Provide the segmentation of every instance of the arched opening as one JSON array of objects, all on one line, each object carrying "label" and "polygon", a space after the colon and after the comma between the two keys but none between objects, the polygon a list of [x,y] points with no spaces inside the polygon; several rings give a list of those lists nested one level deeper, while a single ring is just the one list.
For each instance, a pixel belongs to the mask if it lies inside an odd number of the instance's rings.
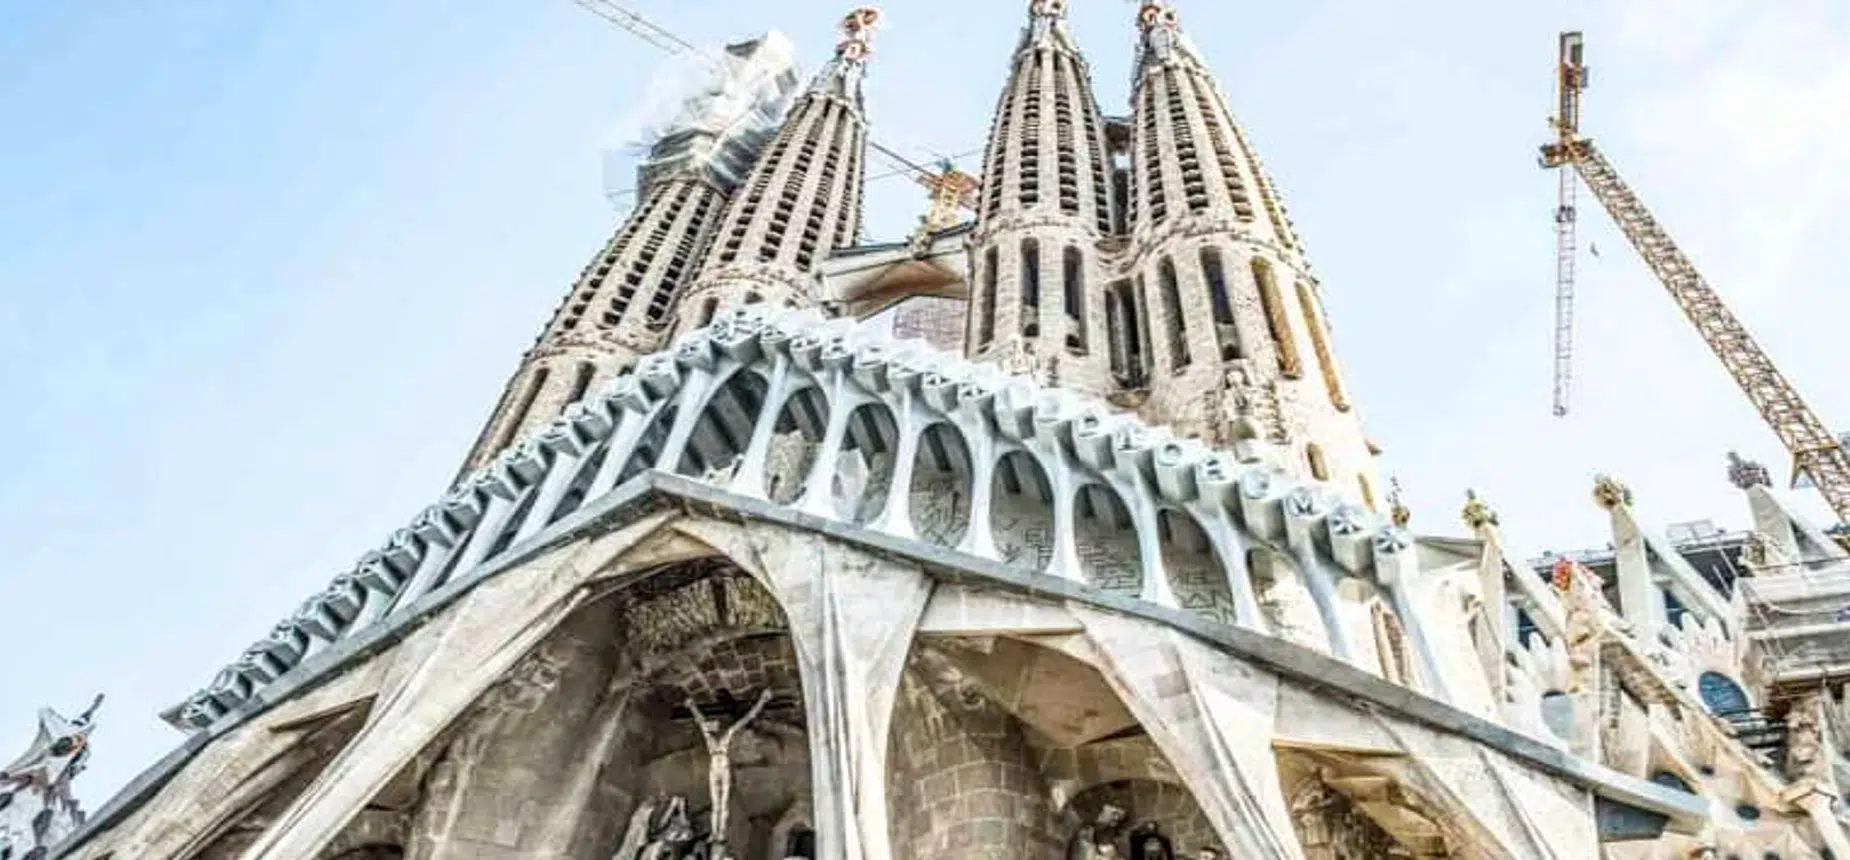
[{"label": "arched opening", "polygon": [[894,706],[888,761],[889,831],[895,860],[974,856],[1017,858],[1108,857],[1098,849],[1110,845],[1118,858],[1159,858],[1132,849],[1132,837],[1157,837],[1175,850],[1167,857],[1194,860],[1206,848],[1230,857],[1175,769],[1099,669],[1062,651],[1006,636],[979,638],[924,637],[914,643]]},{"label": "arched opening", "polygon": [[1184,316],[1176,270],[1173,261],[1164,256],[1159,264],[1159,285],[1167,330],[1167,342],[1170,360],[1170,371],[1178,373],[1187,367],[1191,360],[1187,338],[1187,325]]},{"label": "arched opening", "polygon": [[1315,479],[1321,481],[1328,481],[1330,477],[1329,469],[1322,449],[1315,443],[1306,444],[1305,455],[1310,474]]},{"label": "arched opening", "polygon": [[998,248],[992,246],[986,252],[983,263],[979,310],[975,318],[976,328],[974,343],[974,349],[979,351],[989,345],[994,336],[997,299],[999,264]]},{"label": "arched opening", "polygon": [[958,547],[968,532],[973,489],[971,457],[962,435],[950,422],[939,422],[928,427],[921,436],[916,460],[913,468],[909,508],[912,528],[921,540],[942,547]]},{"label": "arched opening", "polygon": [[1331,651],[1330,636],[1303,577],[1290,560],[1269,549],[1260,547],[1248,551],[1247,561],[1256,597],[1267,627],[1275,636],[1326,653]]},{"label": "arched opening", "polygon": [[1136,598],[1143,590],[1142,563],[1138,536],[1128,509],[1116,491],[1104,484],[1092,483],[1077,489],[1075,499],[1075,534],[1082,575],[1088,584],[1097,589]]},{"label": "arched opening", "polygon": [[1296,290],[1302,315],[1306,323],[1313,349],[1317,356],[1330,403],[1339,411],[1349,411],[1350,405],[1335,366],[1328,336],[1328,323],[1321,311],[1321,307],[1308,282],[1301,280],[1296,283]]},{"label": "arched opening", "polygon": [[1017,450],[1006,455],[997,462],[993,471],[990,522],[993,538],[1004,562],[1043,572],[1052,559],[1054,537],[1051,482],[1035,458],[1026,452]]},{"label": "arched opening", "polygon": [[1376,600],[1371,607],[1372,626],[1375,640],[1375,648],[1382,677],[1392,682],[1408,686],[1416,686],[1417,676],[1414,671],[1411,647],[1400,619],[1385,600]]},{"label": "arched opening", "polygon": [[752,370],[741,370],[731,375],[709,399],[686,444],[676,470],[678,474],[698,478],[724,487],[735,473],[749,445],[759,415],[763,410],[768,384],[760,374]]},{"label": "arched opening", "polygon": [[1571,740],[1574,736],[1575,722],[1575,707],[1572,697],[1566,693],[1558,690],[1547,692],[1541,697],[1540,706],[1543,722],[1554,735],[1563,740]]},{"label": "arched opening", "polygon": [[782,505],[792,504],[801,497],[828,426],[829,408],[826,398],[815,386],[806,386],[789,393],[780,410],[768,448],[765,467],[765,495],[773,502]]},{"label": "arched opening", "polygon": [[1754,709],[1752,703],[1741,686],[1726,676],[1713,671],[1705,671],[1698,677],[1698,694],[1705,707],[1714,715],[1720,717],[1728,717],[1744,714]]},{"label": "arched opening", "polygon": [[1233,302],[1229,293],[1222,258],[1218,248],[1206,247],[1200,251],[1200,264],[1208,289],[1221,361],[1231,361],[1243,357],[1233,309]]},{"label": "arched opening", "polygon": [[1084,266],[1080,250],[1074,246],[1068,246],[1063,250],[1062,265],[1064,309],[1067,322],[1066,348],[1075,355],[1084,355],[1087,351],[1086,315],[1084,304]]},{"label": "arched opening", "polygon": [[1175,509],[1163,509],[1158,516],[1158,537],[1164,567],[1169,578],[1171,589],[1180,607],[1212,620],[1231,625],[1238,623],[1238,613],[1222,560],[1206,534],[1189,514]]},{"label": "arched opening", "polygon": [[871,523],[884,510],[894,472],[897,434],[896,425],[890,409],[882,403],[868,403],[858,407],[849,415],[845,434],[832,477],[832,492],[837,516],[859,524]]},{"label": "arched opening", "polygon": [[1299,379],[1302,374],[1301,362],[1283,299],[1277,286],[1270,263],[1261,258],[1255,257],[1251,261],[1251,268],[1265,313],[1269,333],[1276,357],[1276,363],[1280,374],[1289,379]]},{"label": "arched opening", "polygon": [[1039,305],[1041,276],[1039,242],[1028,238],[1021,243],[1021,335],[1026,338],[1039,337]]}]

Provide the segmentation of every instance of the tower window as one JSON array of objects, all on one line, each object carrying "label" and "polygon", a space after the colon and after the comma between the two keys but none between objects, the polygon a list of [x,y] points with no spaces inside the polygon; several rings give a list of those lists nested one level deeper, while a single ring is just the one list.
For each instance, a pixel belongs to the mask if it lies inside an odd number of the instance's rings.
[{"label": "tower window", "polygon": [[1128,388],[1141,388],[1144,384],[1144,346],[1145,336],[1142,329],[1142,315],[1139,311],[1138,296],[1141,292],[1141,286],[1126,280],[1113,283],[1106,292],[1107,331],[1112,369],[1119,384]]},{"label": "tower window", "polygon": [[1330,402],[1338,411],[1348,411],[1350,407],[1334,365],[1327,334],[1327,323],[1320,311],[1320,307],[1307,281],[1297,281],[1296,289],[1302,314],[1306,321],[1313,348],[1317,356]]},{"label": "tower window", "polygon": [[1251,268],[1259,291],[1276,356],[1276,362],[1280,373],[1289,380],[1302,377],[1301,364],[1284,305],[1276,285],[1271,266],[1265,261],[1256,257],[1251,260]]},{"label": "tower window", "polygon": [[1183,314],[1175,266],[1170,258],[1164,257],[1159,264],[1159,285],[1166,321],[1169,327],[1167,337],[1170,355],[1170,370],[1178,374],[1189,365],[1191,360],[1188,347],[1186,325]]},{"label": "tower window", "polygon": [[576,403],[583,399],[595,375],[596,365],[590,362],[580,362],[577,366],[570,391],[565,401],[566,404]]},{"label": "tower window", "polygon": [[1243,357],[1240,340],[1231,299],[1228,290],[1222,258],[1218,249],[1210,247],[1201,249],[1200,262],[1204,278],[1208,287],[1221,361],[1232,361]]},{"label": "tower window", "polygon": [[546,384],[550,375],[550,369],[542,366],[536,372],[531,382],[522,393],[516,407],[504,417],[505,422],[498,436],[497,441],[488,453],[492,455],[504,449],[512,442],[533,406],[539,394]]},{"label": "tower window", "polygon": [[1039,245],[1035,239],[1023,240],[1021,247],[1021,289],[1022,319],[1021,332],[1024,337],[1039,337],[1039,309],[1040,275]]},{"label": "tower window", "polygon": [[1328,481],[1330,474],[1324,455],[1320,447],[1316,443],[1311,443],[1306,446],[1305,455],[1310,472],[1313,478],[1320,481]]},{"label": "tower window", "polygon": [[983,284],[981,290],[981,302],[976,321],[977,329],[975,348],[980,350],[988,346],[994,335],[997,300],[999,261],[998,249],[992,246],[987,251],[983,268]]},{"label": "tower window", "polygon": [[1065,311],[1068,321],[1067,348],[1075,354],[1084,355],[1087,351],[1086,317],[1084,303],[1083,262],[1080,249],[1069,245],[1063,252],[1063,280]]}]

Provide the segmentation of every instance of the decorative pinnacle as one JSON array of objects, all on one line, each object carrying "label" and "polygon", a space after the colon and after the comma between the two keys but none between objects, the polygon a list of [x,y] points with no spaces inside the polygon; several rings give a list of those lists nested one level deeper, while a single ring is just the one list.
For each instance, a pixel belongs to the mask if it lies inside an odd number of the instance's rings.
[{"label": "decorative pinnacle", "polygon": [[1622,505],[1629,506],[1633,503],[1633,496],[1631,491],[1628,487],[1616,480],[1606,475],[1599,475],[1595,477],[1594,500],[1604,509],[1611,510]]},{"label": "decorative pinnacle", "polygon": [[1030,0],[1029,5],[1030,14],[1035,17],[1056,18],[1064,18],[1067,12],[1068,0]]},{"label": "decorative pinnacle", "polygon": [[1461,516],[1465,524],[1474,531],[1499,524],[1499,518],[1495,511],[1491,508],[1472,490],[1468,489],[1466,502],[1461,512]]},{"label": "decorative pinnacle", "polygon": [[1390,478],[1390,486],[1388,497],[1390,504],[1390,517],[1395,526],[1404,529],[1410,523],[1412,514],[1410,510],[1404,503],[1401,484],[1398,478]]},{"label": "decorative pinnacle", "polygon": [[866,6],[857,8],[847,14],[839,26],[845,37],[837,46],[837,56],[849,61],[859,62],[865,60],[871,53],[871,44],[872,32],[881,20],[881,12],[875,7]]},{"label": "decorative pinnacle", "polygon": [[1557,557],[1552,569],[1552,584],[1558,591],[1567,592],[1573,588],[1577,564],[1565,556]]},{"label": "decorative pinnacle", "polygon": [[1138,24],[1141,31],[1147,33],[1158,28],[1173,31],[1179,28],[1179,17],[1173,5],[1163,0],[1145,0],[1140,9],[1138,16]]},{"label": "decorative pinnacle", "polygon": [[1742,458],[1736,452],[1729,452],[1727,456],[1729,464],[1728,473],[1729,479],[1733,485],[1742,490],[1747,490],[1757,486],[1771,487],[1772,483],[1769,470],[1762,464]]}]

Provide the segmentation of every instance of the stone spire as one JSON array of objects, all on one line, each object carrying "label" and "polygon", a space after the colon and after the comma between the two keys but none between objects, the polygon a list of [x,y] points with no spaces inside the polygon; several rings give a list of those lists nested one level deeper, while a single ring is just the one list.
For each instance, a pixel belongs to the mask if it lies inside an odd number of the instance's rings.
[{"label": "stone spire", "polygon": [[1133,259],[1129,261],[1148,329],[1148,399],[1140,406],[1144,417],[1223,444],[1247,443],[1287,469],[1344,487],[1373,507],[1378,483],[1374,460],[1336,363],[1319,285],[1308,269],[1279,199],[1198,49],[1183,32],[1175,6],[1162,0],[1147,0],[1137,15],[1138,47],[1133,87],[1127,215]]},{"label": "stone spire", "polygon": [[675,100],[677,113],[661,122],[659,138],[638,170],[639,203],[582,272],[513,376],[464,463],[463,475],[484,464],[510,443],[556,416],[564,406],[580,399],[594,383],[619,375],[640,356],[659,350],[665,342],[680,295],[712,237],[728,196],[764,145],[798,87],[793,48],[782,34],[773,32],[759,38],[731,44],[713,62],[720,67],[702,91]]},{"label": "stone spire", "polygon": [[818,294],[817,271],[832,251],[852,245],[860,233],[867,138],[863,84],[879,11],[865,6],[850,13],[841,24],[844,35],[832,60],[820,71],[796,101],[777,134],[727,209],[698,275],[677,313],[676,333],[705,326],[723,306],[763,301],[799,306],[814,304]]},{"label": "stone spire", "polygon": [[67,719],[50,708],[40,710],[37,735],[26,752],[0,772],[0,856],[20,860],[42,860],[51,848],[81,824],[84,816],[71,790],[73,779],[83,771],[89,756],[88,738],[92,730],[92,719],[103,698],[99,695],[89,708],[75,719]]},{"label": "stone spire", "polygon": [[1117,388],[1112,378],[1112,351],[1106,335],[1108,269],[1099,257],[1098,240],[1114,232],[1106,124],[1094,97],[1090,70],[1066,28],[1066,0],[1033,0],[992,125],[986,152],[976,231],[970,241],[974,260],[968,346],[971,356],[994,359],[1009,370],[1102,396]]}]

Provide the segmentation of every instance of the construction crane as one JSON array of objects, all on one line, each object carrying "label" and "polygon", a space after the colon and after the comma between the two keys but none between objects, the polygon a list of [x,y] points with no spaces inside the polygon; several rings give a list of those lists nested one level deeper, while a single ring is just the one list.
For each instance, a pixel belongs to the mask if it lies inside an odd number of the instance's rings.
[{"label": "construction crane", "polygon": [[1850,523],[1850,455],[1803,400],[1590,139],[1580,134],[1581,96],[1588,83],[1581,32],[1567,32],[1560,35],[1557,74],[1558,100],[1552,124],[1556,137],[1541,149],[1541,166],[1551,169],[1571,166],[1573,171],[1562,170],[1560,200],[1556,215],[1558,281],[1555,356],[1555,411],[1564,415],[1570,390],[1575,245],[1574,176],[1579,175],[1793,457],[1794,483],[1807,476],[1840,519]]},{"label": "construction crane", "polygon": [[[930,195],[934,220],[943,221],[942,208],[950,205],[952,213],[960,209],[975,212],[978,183],[974,177],[956,168],[949,158],[942,159],[941,170],[934,171],[869,138],[867,145],[888,162],[893,173],[905,175],[926,189]],[[726,71],[723,63],[645,16],[612,0],[573,0],[577,5],[617,25],[669,54],[694,58],[715,72]],[[869,10],[857,10],[855,15],[875,12]]]}]

